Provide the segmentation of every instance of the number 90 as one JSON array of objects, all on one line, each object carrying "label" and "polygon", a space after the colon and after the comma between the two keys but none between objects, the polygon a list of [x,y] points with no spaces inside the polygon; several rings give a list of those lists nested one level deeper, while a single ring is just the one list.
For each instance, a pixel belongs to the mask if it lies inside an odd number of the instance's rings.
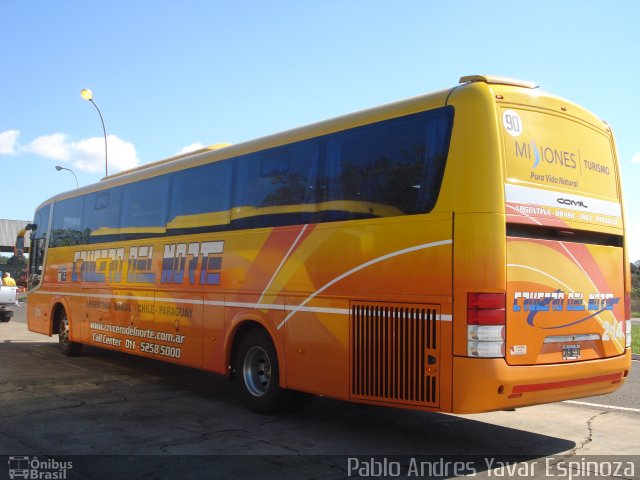
[{"label": "number 90", "polygon": [[518,113],[513,110],[507,110],[503,112],[502,120],[505,130],[511,135],[515,137],[519,136],[522,132],[522,123]]}]

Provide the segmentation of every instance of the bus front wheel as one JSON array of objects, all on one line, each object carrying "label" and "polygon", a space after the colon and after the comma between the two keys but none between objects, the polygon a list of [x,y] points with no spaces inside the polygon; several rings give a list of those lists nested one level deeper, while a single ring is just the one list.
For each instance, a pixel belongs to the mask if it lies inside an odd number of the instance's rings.
[{"label": "bus front wheel", "polygon": [[70,341],[70,332],[69,321],[66,312],[63,310],[60,315],[58,332],[59,336],[59,344],[62,351],[65,355],[70,356],[75,356],[79,354],[82,348],[82,344],[76,342]]},{"label": "bus front wheel", "polygon": [[254,329],[246,333],[240,340],[237,349],[237,354],[234,360],[234,368],[239,395],[248,408],[257,413],[268,414],[281,412],[289,406],[291,392],[279,386],[279,364],[275,348],[268,334],[263,329]]}]

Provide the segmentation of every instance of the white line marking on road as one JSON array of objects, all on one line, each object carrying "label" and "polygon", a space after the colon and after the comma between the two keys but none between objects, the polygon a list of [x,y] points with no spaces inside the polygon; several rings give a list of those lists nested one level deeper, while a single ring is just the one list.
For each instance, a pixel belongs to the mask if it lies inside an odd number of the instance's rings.
[{"label": "white line marking on road", "polygon": [[640,409],[627,407],[623,407],[607,405],[593,403],[587,402],[576,401],[568,400],[563,403],[568,403],[586,406],[596,407],[624,411],[628,411],[640,413]]}]

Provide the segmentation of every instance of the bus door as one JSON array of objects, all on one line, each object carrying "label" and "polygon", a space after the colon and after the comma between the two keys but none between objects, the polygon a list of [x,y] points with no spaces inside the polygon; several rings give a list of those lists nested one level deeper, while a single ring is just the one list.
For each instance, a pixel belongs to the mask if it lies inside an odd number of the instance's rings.
[{"label": "bus door", "polygon": [[35,332],[50,335],[52,326],[50,315],[50,311],[49,297],[37,295],[32,295],[42,284],[44,277],[44,261],[46,253],[47,237],[51,205],[46,205],[36,211],[33,224],[28,225],[31,237],[31,244],[29,258],[27,287],[30,294],[30,300],[27,304],[28,313],[27,317],[28,321],[29,330]]}]

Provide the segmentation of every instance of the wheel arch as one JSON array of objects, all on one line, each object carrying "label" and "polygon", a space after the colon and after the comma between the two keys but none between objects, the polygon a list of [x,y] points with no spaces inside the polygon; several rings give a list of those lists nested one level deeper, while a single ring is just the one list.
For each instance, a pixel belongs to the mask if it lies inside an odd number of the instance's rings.
[{"label": "wheel arch", "polygon": [[52,303],[50,311],[51,312],[50,331],[50,336],[58,332],[60,323],[61,315],[66,312],[69,316],[69,309],[66,301],[62,298],[56,298]]},{"label": "wheel arch", "polygon": [[263,329],[269,337],[276,351],[278,363],[279,379],[280,386],[286,388],[285,374],[286,375],[284,348],[283,342],[278,341],[277,330],[272,325],[271,327],[261,318],[252,315],[248,315],[234,320],[227,336],[225,352],[225,364],[232,379],[233,377],[233,362],[241,339],[249,332],[255,329]]}]

